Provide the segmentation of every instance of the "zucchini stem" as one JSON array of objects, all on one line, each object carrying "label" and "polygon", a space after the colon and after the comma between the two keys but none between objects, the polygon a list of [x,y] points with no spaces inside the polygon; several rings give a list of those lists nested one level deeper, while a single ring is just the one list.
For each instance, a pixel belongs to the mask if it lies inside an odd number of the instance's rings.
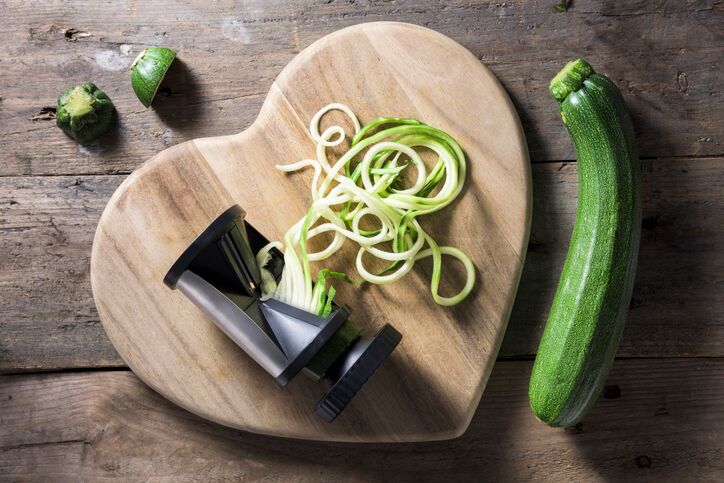
[{"label": "zucchini stem", "polygon": [[583,86],[583,82],[589,77],[595,73],[591,65],[583,59],[578,59],[568,63],[550,82],[549,89],[554,98],[561,103],[570,93],[578,90]]}]

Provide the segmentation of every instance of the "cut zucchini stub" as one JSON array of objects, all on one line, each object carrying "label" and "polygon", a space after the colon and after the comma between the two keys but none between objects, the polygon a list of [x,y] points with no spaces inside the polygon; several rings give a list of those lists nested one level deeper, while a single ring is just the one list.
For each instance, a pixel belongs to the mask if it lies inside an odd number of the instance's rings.
[{"label": "cut zucchini stub", "polygon": [[84,144],[94,141],[111,129],[114,122],[115,116],[115,108],[107,95],[90,82],[87,82],[67,89],[58,99],[56,114],[56,125],[79,143]]},{"label": "cut zucchini stub", "polygon": [[164,47],[150,47],[140,53],[131,66],[131,81],[134,92],[145,108],[150,106],[168,70],[176,57],[176,53],[172,50]]}]

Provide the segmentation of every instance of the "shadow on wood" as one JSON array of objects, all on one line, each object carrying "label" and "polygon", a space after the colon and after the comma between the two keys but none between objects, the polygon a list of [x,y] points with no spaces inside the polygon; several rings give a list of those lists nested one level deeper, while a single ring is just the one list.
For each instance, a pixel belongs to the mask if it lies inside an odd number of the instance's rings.
[{"label": "shadow on wood", "polygon": [[184,411],[150,390],[128,371],[92,372],[4,377],[0,382],[0,475],[11,480],[72,480],[116,477],[124,480],[171,479],[181,481],[203,479],[207,481],[244,480],[293,481],[479,481],[547,479],[555,481],[626,480],[645,478],[652,480],[720,480],[724,450],[720,433],[724,416],[724,362],[716,359],[630,359],[616,361],[610,381],[620,387],[620,398],[614,390],[599,400],[583,427],[572,431],[550,428],[535,420],[528,406],[527,389],[531,361],[505,361],[497,363],[470,428],[462,437],[451,441],[411,444],[336,444],[282,439],[251,434],[218,426]]},{"label": "shadow on wood", "polygon": [[205,115],[209,113],[202,108],[203,99],[203,90],[199,88],[197,80],[194,73],[182,59],[177,57],[171,65],[157,93],[152,106],[164,123],[173,129],[185,135],[190,134],[190,129],[197,124],[203,124]]}]

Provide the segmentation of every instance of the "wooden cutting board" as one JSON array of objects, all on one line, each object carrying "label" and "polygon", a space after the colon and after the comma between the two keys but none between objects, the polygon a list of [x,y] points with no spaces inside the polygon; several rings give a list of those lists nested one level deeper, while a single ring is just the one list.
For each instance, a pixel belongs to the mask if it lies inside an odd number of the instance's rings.
[{"label": "wooden cutting board", "polygon": [[[353,26],[324,37],[299,54],[276,78],[256,121],[241,134],[189,141],[161,152],[130,175],[111,198],[99,223],[92,250],[91,275],[94,297],[104,327],[119,354],[143,381],[174,403],[215,422],[253,432],[304,439],[339,441],[415,441],[454,438],[465,430],[477,406],[497,354],[515,296],[528,241],[531,212],[530,168],[524,136],[512,103],[492,73],[461,45],[436,32],[409,24],[382,22]],[[270,239],[277,239],[304,214],[310,202],[311,172],[286,175],[273,168],[276,163],[287,163],[314,156],[314,145],[307,131],[311,116],[331,101],[349,105],[363,124],[381,116],[414,117],[449,133],[458,140],[468,156],[468,179],[459,200],[444,211],[423,219],[423,226],[440,244],[458,246],[471,256],[478,270],[476,289],[464,303],[451,309],[435,305],[429,291],[430,261],[421,261],[405,279],[392,285],[357,288],[340,285],[337,299],[352,308],[352,319],[364,326],[368,335],[388,321],[403,334],[403,341],[336,421],[328,425],[312,410],[325,388],[300,374],[287,388],[277,388],[272,379],[179,293],[164,286],[163,277],[184,249],[224,210],[236,203],[247,211],[247,220]],[[351,270],[355,252],[350,242],[345,250],[328,261],[330,268]],[[442,283],[461,287],[462,272],[452,260]],[[347,122],[337,112],[322,122]]]}]

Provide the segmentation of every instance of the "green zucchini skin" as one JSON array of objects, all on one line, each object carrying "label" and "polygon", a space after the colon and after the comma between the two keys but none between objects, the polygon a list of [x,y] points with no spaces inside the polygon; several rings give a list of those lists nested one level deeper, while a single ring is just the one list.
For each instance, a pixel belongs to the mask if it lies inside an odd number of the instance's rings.
[{"label": "green zucchini skin", "polygon": [[529,388],[530,404],[537,418],[549,425],[567,427],[579,423],[600,394],[615,356],[627,314],[635,277],[641,228],[640,171],[632,123],[619,90],[607,77],[594,73],[589,64],[579,60],[568,65],[552,82],[551,91],[560,103],[560,112],[576,150],[579,175],[579,195],[576,218],[568,253],[534,365]]}]

